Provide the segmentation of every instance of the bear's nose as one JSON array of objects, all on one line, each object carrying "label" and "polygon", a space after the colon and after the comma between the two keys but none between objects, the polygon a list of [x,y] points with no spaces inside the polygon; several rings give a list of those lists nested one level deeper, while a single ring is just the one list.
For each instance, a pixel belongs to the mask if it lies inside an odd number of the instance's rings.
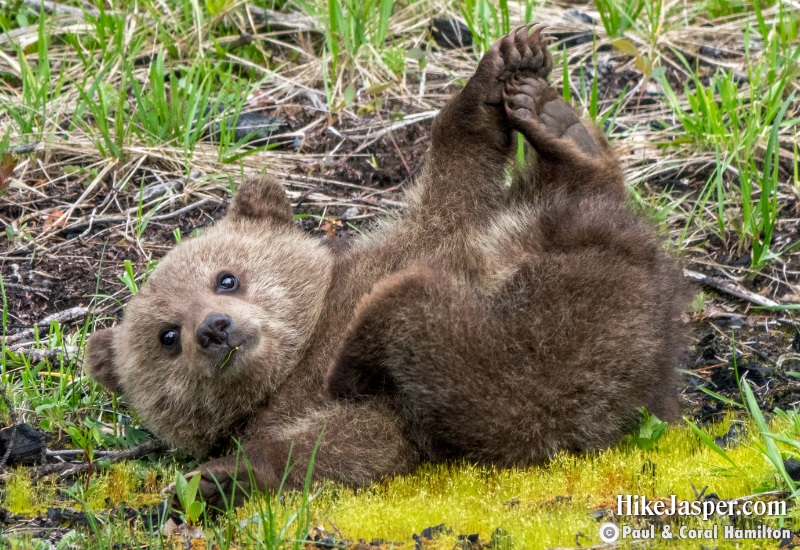
[{"label": "bear's nose", "polygon": [[227,346],[228,337],[233,328],[233,320],[227,315],[216,313],[212,313],[205,317],[196,330],[196,340],[203,349],[215,348],[221,346]]}]

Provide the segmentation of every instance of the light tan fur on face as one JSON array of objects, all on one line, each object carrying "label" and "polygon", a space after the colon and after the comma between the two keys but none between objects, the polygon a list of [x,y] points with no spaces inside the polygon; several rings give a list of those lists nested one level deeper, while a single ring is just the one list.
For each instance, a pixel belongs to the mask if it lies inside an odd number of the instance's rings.
[{"label": "light tan fur on face", "polygon": [[[255,407],[265,404],[298,361],[319,316],[323,296],[329,283],[331,258],[320,245],[292,227],[260,229],[251,223],[222,223],[201,237],[189,240],[166,256],[139,293],[127,306],[123,323],[115,329],[116,373],[122,393],[156,435],[173,446],[203,452],[221,437],[228,436],[235,424],[248,416]],[[214,363],[200,351],[194,337],[195,330],[204,317],[213,312],[227,314],[251,336],[224,367]],[[162,327],[181,326],[181,353],[174,356],[160,348],[158,337]],[[214,294],[217,275],[225,270],[239,276],[242,287],[234,295]]]}]

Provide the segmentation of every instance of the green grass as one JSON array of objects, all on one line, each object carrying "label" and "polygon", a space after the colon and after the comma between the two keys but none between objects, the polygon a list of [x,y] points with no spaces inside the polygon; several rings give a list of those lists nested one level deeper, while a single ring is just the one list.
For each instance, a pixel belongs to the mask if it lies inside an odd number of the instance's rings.
[{"label": "green grass", "polygon": [[[673,114],[681,125],[682,134],[679,143],[688,141],[698,148],[714,148],[719,162],[706,185],[706,191],[696,205],[696,212],[702,209],[704,201],[714,197],[718,235],[723,238],[732,229],[738,234],[741,248],[750,247],[752,257],[751,268],[758,270],[777,254],[770,250],[770,240],[778,215],[778,135],[781,130],[795,131],[800,120],[785,116],[795,100],[792,84],[798,73],[797,63],[800,58],[800,44],[785,56],[770,46],[768,58],[749,65],[747,86],[736,83],[733,73],[717,70],[707,86],[694,72],[685,87],[683,99],[679,98],[663,74],[661,80]],[[738,177],[729,184],[723,178],[731,167]],[[753,153],[763,149],[763,156]],[[740,205],[740,208],[730,208],[731,204]],[[772,45],[779,39],[773,38]]]}]

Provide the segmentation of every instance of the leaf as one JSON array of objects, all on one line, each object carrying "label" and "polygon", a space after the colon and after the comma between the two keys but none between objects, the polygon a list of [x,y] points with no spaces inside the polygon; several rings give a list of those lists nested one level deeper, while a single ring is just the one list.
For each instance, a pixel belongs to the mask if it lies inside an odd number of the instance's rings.
[{"label": "leaf", "polygon": [[202,477],[201,473],[196,473],[191,479],[188,483],[186,489],[185,495],[186,501],[190,506],[196,501],[196,497],[197,493]]},{"label": "leaf", "polygon": [[739,470],[739,466],[729,457],[729,455],[695,424],[688,420],[686,421],[692,429],[705,444],[714,451],[721,456],[733,466]]},{"label": "leaf", "polygon": [[[778,473],[783,479],[788,487],[794,492],[798,487],[786,471],[783,459],[773,439],[769,437],[762,437],[764,444],[761,451],[773,466]],[[745,395],[748,411],[755,422],[762,436],[771,433],[764,418],[749,382],[745,379],[742,379],[742,389]]]},{"label": "leaf", "polygon": [[376,84],[369,87],[364,90],[365,93],[369,95],[376,95],[380,94],[393,86],[393,83],[385,83],[381,84]]},{"label": "leaf", "polygon": [[17,165],[17,160],[15,156],[9,153],[3,153],[0,159],[0,195],[2,195],[10,184],[10,179]]},{"label": "leaf", "polygon": [[188,504],[185,498],[188,484],[186,478],[179,472],[176,473],[175,487],[175,491],[183,508],[186,509]]},{"label": "leaf", "polygon": [[[195,523],[200,517],[204,509],[205,505],[203,502],[195,501],[191,503],[186,511],[186,516],[190,523]],[[200,477],[198,474],[195,478],[199,479]]]},{"label": "leaf", "polygon": [[612,41],[612,46],[624,53],[633,57],[639,57],[640,55],[638,48],[631,40],[622,38]]},{"label": "leaf", "polygon": [[351,82],[346,88],[343,96],[343,100],[346,106],[348,106],[352,104],[354,100],[356,95],[356,91],[354,86]]},{"label": "leaf", "polygon": [[[64,214],[64,210],[55,210],[49,214],[44,223],[44,229],[47,230],[53,227],[53,226]],[[66,220],[62,220],[61,226],[66,222]]]},{"label": "leaf", "polygon": [[424,60],[427,56],[426,52],[420,48],[416,47],[415,48],[411,48],[406,51],[406,57],[419,61]]},{"label": "leaf", "polygon": [[651,449],[662,435],[668,423],[659,420],[655,415],[650,415],[643,407],[641,410],[643,416],[636,439],[636,445],[645,450]]},{"label": "leaf", "polygon": [[635,57],[634,63],[636,67],[645,77],[649,78],[651,74],[651,64],[648,57],[645,55]]}]

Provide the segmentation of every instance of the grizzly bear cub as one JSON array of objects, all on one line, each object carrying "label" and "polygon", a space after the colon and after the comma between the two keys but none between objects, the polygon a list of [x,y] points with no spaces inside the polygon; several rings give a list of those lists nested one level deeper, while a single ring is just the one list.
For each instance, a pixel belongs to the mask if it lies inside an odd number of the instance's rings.
[{"label": "grizzly bear cub", "polygon": [[[289,460],[288,486],[300,486],[315,447],[314,476],[358,487],[388,474],[409,472],[422,460],[460,459],[505,467],[541,462],[561,449],[578,452],[610,446],[637,422],[641,406],[664,418],[676,413],[675,370],[686,334],[678,318],[688,298],[679,272],[648,224],[627,209],[622,172],[601,130],[584,124],[546,81],[553,64],[540,28],[528,24],[501,38],[481,60],[473,77],[434,119],[430,154],[416,183],[408,192],[408,210],[344,252],[334,252],[293,224],[291,206],[280,185],[268,178],[249,179],[241,185],[225,218],[202,236],[186,241],[168,254],[127,307],[124,320],[112,329],[98,331],[87,341],[88,372],[109,390],[120,392],[157,436],[173,446],[204,454],[237,437],[243,451],[206,462],[193,475],[202,475],[202,495],[213,504],[255,488],[278,488]],[[527,140],[529,164],[508,178],[514,156],[513,130]]]}]

